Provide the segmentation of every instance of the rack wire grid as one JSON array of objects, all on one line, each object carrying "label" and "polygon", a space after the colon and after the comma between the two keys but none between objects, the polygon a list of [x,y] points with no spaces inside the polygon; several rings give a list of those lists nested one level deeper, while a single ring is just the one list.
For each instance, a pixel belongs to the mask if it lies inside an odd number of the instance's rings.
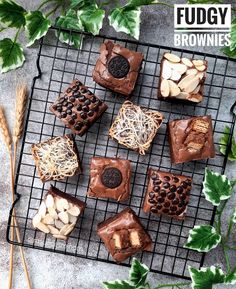
[{"label": "rack wire grid", "polygon": [[[143,252],[138,254],[138,258],[148,266],[151,271],[162,273],[178,277],[189,278],[188,265],[198,268],[203,265],[205,254],[182,248],[188,237],[189,230],[195,225],[202,224],[213,224],[215,209],[210,203],[206,201],[202,193],[202,183],[206,166],[219,173],[224,173],[227,160],[219,151],[219,142],[226,124],[230,127],[228,147],[231,141],[235,122],[235,115],[225,110],[221,103],[226,103],[229,108],[234,104],[236,85],[236,63],[224,57],[174,48],[141,43],[103,36],[94,36],[84,33],[80,33],[84,39],[82,48],[78,50],[66,44],[60,43],[54,35],[58,28],[52,27],[48,35],[41,40],[37,63],[39,75],[34,78],[20,157],[16,177],[16,193],[18,197],[10,212],[7,233],[7,240],[11,243],[27,247],[112,263],[115,263],[96,233],[97,224],[112,216],[128,206],[134,210],[151,236],[154,245],[153,252]],[[108,109],[104,114],[89,130],[85,136],[81,137],[76,136],[76,141],[82,162],[84,174],[58,182],[54,182],[57,188],[86,202],[86,209],[67,242],[58,240],[33,228],[32,220],[50,183],[43,184],[38,176],[31,153],[31,144],[45,140],[53,136],[60,136],[70,132],[49,110],[50,105],[75,77],[79,79],[89,87],[93,92],[107,103]],[[123,96],[110,91],[96,84],[92,78],[92,72],[99,54],[100,46],[107,38],[132,50],[143,52],[145,59],[131,101],[144,107],[157,110],[163,113],[165,117],[164,123],[159,130],[148,153],[144,157],[133,151],[127,149],[108,137],[108,131],[124,100]],[[170,51],[180,56],[189,58],[206,59],[209,65],[205,87],[205,98],[200,104],[159,101],[157,95],[161,57],[165,51]],[[147,186],[147,169],[150,167],[179,174],[184,174],[193,177],[193,185],[186,219],[182,221],[152,214],[146,214],[141,210]],[[171,165],[166,125],[170,120],[190,117],[197,115],[211,115],[213,120],[214,136],[216,155],[214,159],[196,161],[175,165]],[[132,166],[131,196],[127,202],[118,202],[108,199],[98,199],[86,197],[89,181],[89,171],[90,161],[93,156],[118,157],[131,160]],[[12,213],[15,206],[21,234],[21,242],[10,239],[10,232]],[[130,258],[121,264],[129,266],[131,262]]]}]

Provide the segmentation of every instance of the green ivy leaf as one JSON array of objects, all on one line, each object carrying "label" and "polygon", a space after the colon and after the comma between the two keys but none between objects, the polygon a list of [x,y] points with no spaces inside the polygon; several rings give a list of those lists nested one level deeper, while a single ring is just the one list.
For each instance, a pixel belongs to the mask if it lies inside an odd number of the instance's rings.
[{"label": "green ivy leaf", "polygon": [[14,2],[10,0],[0,0],[0,22],[4,24],[8,27],[11,27],[20,28],[20,27],[25,25],[25,20],[24,13],[26,12],[24,8]]},{"label": "green ivy leaf", "polygon": [[188,0],[188,4],[219,4],[223,2],[220,0]]},{"label": "green ivy leaf", "polygon": [[235,17],[232,23],[231,28],[230,38],[231,42],[230,46],[230,50],[233,51],[236,49],[236,17]]},{"label": "green ivy leaf", "polygon": [[103,282],[104,287],[108,289],[133,289],[137,288],[137,287],[131,284],[127,281],[123,280],[114,280],[116,281],[107,282]]},{"label": "green ivy leaf", "polygon": [[28,37],[29,43],[28,41],[27,47],[33,45],[35,42],[37,40],[44,36],[47,32],[51,24],[50,20],[45,17],[40,11],[34,11],[26,14],[25,18],[26,20],[26,32]]},{"label": "green ivy leaf", "polygon": [[211,268],[201,268],[200,270],[194,269],[196,268],[190,267],[188,268],[192,282],[192,288],[195,289],[212,289],[214,284],[219,284],[224,283],[225,276],[222,270],[221,269],[214,266],[209,267]]},{"label": "green ivy leaf", "polygon": [[72,8],[76,8],[78,9],[85,5],[94,4],[96,3],[95,0],[71,0],[71,2],[70,7]]},{"label": "green ivy leaf", "polygon": [[114,29],[118,32],[125,32],[125,33],[130,35],[137,39],[139,39],[140,31],[140,15],[141,11],[139,7],[132,7],[126,6],[128,7],[117,8],[113,9],[108,17],[109,19],[110,25],[114,27]]},{"label": "green ivy leaf", "polygon": [[135,7],[147,5],[154,4],[156,4],[160,1],[156,0],[129,0],[126,6],[130,6]]},{"label": "green ivy leaf", "polygon": [[236,59],[236,49],[235,49],[231,51],[229,46],[222,48],[221,50],[224,54],[233,59]]},{"label": "green ivy leaf", "polygon": [[217,233],[214,227],[210,225],[197,225],[192,229],[190,230],[189,235],[187,242],[184,246],[186,248],[195,250],[199,252],[208,252],[214,248],[219,244],[221,240],[221,236]]},{"label": "green ivy leaf", "polygon": [[133,258],[132,263],[132,265],[129,274],[129,279],[132,283],[134,285],[137,287],[144,285],[149,271],[149,269],[146,265],[141,263],[135,258]]},{"label": "green ivy leaf", "polygon": [[225,276],[225,283],[228,284],[236,284],[236,266],[229,274]]},{"label": "green ivy leaf", "polygon": [[[226,154],[226,150],[228,143],[230,131],[230,127],[228,126],[227,125],[224,129],[224,135],[221,137],[220,142],[220,152],[224,155]],[[231,148],[229,152],[228,159],[231,161],[235,161],[236,159],[236,141],[234,137],[232,140],[232,144]]]},{"label": "green ivy leaf", "polygon": [[4,39],[0,41],[0,63],[1,71],[2,73],[15,69],[19,67],[24,63],[25,59],[22,46],[19,43],[15,42],[8,38],[4,38]]},{"label": "green ivy leaf", "polygon": [[205,178],[203,184],[203,192],[205,196],[206,200],[207,200],[213,204],[213,205],[218,206],[222,200],[226,200],[226,199],[230,198],[233,189],[232,185],[230,181],[225,175],[221,175],[210,170],[206,168],[205,173]]},{"label": "green ivy leaf", "polygon": [[99,34],[100,28],[101,30],[103,24],[103,20],[105,16],[105,12],[103,9],[99,9],[96,3],[91,5],[86,5],[82,7],[77,11],[77,15],[81,22],[85,30],[85,31],[90,32],[94,35],[95,35]]},{"label": "green ivy leaf", "polygon": [[[56,21],[56,26],[59,27],[69,29],[79,30],[83,30],[83,28],[82,24],[78,18],[77,15],[76,11],[70,9],[65,16],[60,16]],[[75,47],[76,48],[80,48],[82,43],[82,37],[80,34],[72,32],[71,33],[64,31],[56,32],[56,33],[59,38],[61,42],[69,44]]]}]

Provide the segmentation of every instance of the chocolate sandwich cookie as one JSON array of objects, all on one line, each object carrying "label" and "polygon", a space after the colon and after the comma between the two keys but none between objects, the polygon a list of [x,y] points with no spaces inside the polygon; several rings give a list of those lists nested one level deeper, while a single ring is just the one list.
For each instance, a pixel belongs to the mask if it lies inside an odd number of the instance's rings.
[{"label": "chocolate sandwich cookie", "polygon": [[149,235],[145,230],[133,210],[129,208],[126,208],[115,216],[108,219],[98,225],[97,233],[103,241],[107,249],[110,253],[114,259],[118,263],[123,261],[129,257],[140,251],[152,251],[152,241]]},{"label": "chocolate sandwich cookie", "polygon": [[181,220],[185,218],[187,208],[189,201],[189,197],[192,186],[192,178],[187,176],[171,174],[171,173],[149,169],[148,176],[148,186],[144,202],[143,207],[144,212],[151,212],[155,214],[159,215],[163,214],[173,218]]},{"label": "chocolate sandwich cookie", "polygon": [[129,161],[117,158],[93,157],[91,162],[90,173],[90,183],[89,187],[88,196],[92,197],[103,198],[111,198],[119,201],[123,201],[129,198],[130,190],[131,166]]},{"label": "chocolate sandwich cookie", "polygon": [[67,177],[71,177],[78,174],[82,172],[79,155],[75,141],[72,135],[64,135],[64,136],[52,138],[40,143],[32,145],[32,153],[37,169],[40,179],[44,182],[52,180],[62,180]]},{"label": "chocolate sandwich cookie", "polygon": [[50,111],[54,113],[67,127],[71,129],[73,133],[83,136],[96,120],[101,117],[106,110],[107,109],[107,105],[91,92],[87,87],[82,84],[79,80],[75,79],[69,87],[65,91],[55,102],[51,107],[50,105]]},{"label": "chocolate sandwich cookie", "polygon": [[204,84],[205,82],[208,63],[206,60],[195,59],[181,58],[175,54],[166,52],[163,56],[161,63],[161,70],[159,82],[159,91],[158,98],[161,99],[170,100],[174,99],[187,101],[197,103],[201,102],[203,99]]},{"label": "chocolate sandwich cookie", "polygon": [[40,205],[38,210],[32,221],[34,227],[39,230],[47,234],[48,233],[52,234],[55,238],[63,240],[67,240],[70,234],[73,230],[76,224],[79,217],[83,212],[85,207],[85,203],[76,198],[69,195],[61,191],[55,187],[51,186]]},{"label": "chocolate sandwich cookie", "polygon": [[169,137],[171,159],[172,163],[176,164],[190,161],[211,158],[215,158],[215,152],[213,136],[212,123],[211,116],[200,116],[187,119],[179,120],[175,120],[168,123]]},{"label": "chocolate sandwich cookie", "polygon": [[93,80],[102,86],[110,89],[114,91],[122,94],[128,96],[133,92],[141,66],[143,59],[143,54],[138,52],[132,51],[110,41],[107,41],[101,45],[100,50],[100,56],[97,62],[93,72]]}]

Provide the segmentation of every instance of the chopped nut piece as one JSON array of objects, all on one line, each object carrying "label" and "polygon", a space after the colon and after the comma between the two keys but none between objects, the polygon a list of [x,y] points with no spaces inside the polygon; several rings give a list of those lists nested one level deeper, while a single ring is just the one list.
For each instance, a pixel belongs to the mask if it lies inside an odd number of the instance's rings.
[{"label": "chopped nut piece", "polygon": [[130,232],[130,241],[132,246],[135,247],[140,247],[141,245],[139,237],[139,232],[135,230],[134,230]]}]

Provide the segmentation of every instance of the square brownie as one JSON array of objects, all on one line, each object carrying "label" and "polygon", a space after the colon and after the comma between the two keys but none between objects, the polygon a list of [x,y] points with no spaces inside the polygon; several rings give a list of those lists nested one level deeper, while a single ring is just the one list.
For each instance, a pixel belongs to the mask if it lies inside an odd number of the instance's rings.
[{"label": "square brownie", "polygon": [[124,95],[129,96],[133,91],[136,83],[143,59],[143,54],[139,52],[132,51],[110,41],[107,41],[101,45],[100,50],[100,56],[97,62],[93,72],[93,80],[102,86]]},{"label": "square brownie", "polygon": [[164,118],[162,114],[157,111],[151,110],[146,109],[136,105],[129,101],[125,101],[122,106],[118,113],[118,114],[109,131],[109,136],[114,139],[115,139],[121,144],[129,148],[138,152],[143,156],[149,148],[153,140],[156,135],[157,131],[161,125]]},{"label": "square brownie", "polygon": [[32,221],[34,227],[43,232],[47,234],[49,233],[53,235],[56,239],[67,240],[68,236],[73,230],[76,224],[79,217],[83,212],[85,207],[85,203],[81,201],[76,198],[64,193],[55,187],[51,186],[40,205],[38,210]]},{"label": "square brownie", "polygon": [[170,173],[153,169],[149,169],[148,174],[148,186],[143,206],[143,211],[147,213],[147,212],[151,212],[160,215],[166,215],[173,218],[180,220],[184,219],[186,214],[187,208],[189,201],[189,197],[192,186],[192,178],[182,175],[177,175]]},{"label": "square brownie", "polygon": [[149,235],[145,230],[138,218],[132,209],[126,208],[115,216],[110,218],[99,224],[97,230],[98,234],[105,244],[106,247],[114,259],[118,263],[123,261],[129,257],[140,251],[152,251],[152,241]]},{"label": "square brownie", "polygon": [[158,98],[168,100],[175,99],[198,103],[203,100],[203,96],[204,86],[208,64],[207,60],[194,59],[182,58],[172,53],[165,53],[161,61],[161,70],[159,84],[159,93]]},{"label": "square brownie", "polygon": [[90,182],[88,194],[89,197],[106,198],[110,198],[114,199],[118,201],[123,201],[128,199],[130,192],[131,165],[129,160],[125,160],[117,158],[93,157],[91,162],[90,173]]},{"label": "square brownie", "polygon": [[52,180],[56,180],[57,181],[65,179],[67,177],[71,177],[82,172],[79,155],[75,141],[72,135],[65,135],[60,137],[54,137],[43,142],[36,144],[32,144],[32,153],[37,169],[40,179],[44,182]]},{"label": "square brownie", "polygon": [[50,107],[50,111],[54,113],[73,133],[83,136],[92,125],[92,124],[98,120],[107,109],[107,105],[102,101],[95,95],[84,85],[76,78],[65,91]]},{"label": "square brownie", "polygon": [[174,120],[168,123],[169,137],[171,159],[172,163],[176,164],[190,161],[211,158],[215,158],[215,152],[213,136],[212,121],[211,116],[199,116],[186,119],[178,120]]}]

